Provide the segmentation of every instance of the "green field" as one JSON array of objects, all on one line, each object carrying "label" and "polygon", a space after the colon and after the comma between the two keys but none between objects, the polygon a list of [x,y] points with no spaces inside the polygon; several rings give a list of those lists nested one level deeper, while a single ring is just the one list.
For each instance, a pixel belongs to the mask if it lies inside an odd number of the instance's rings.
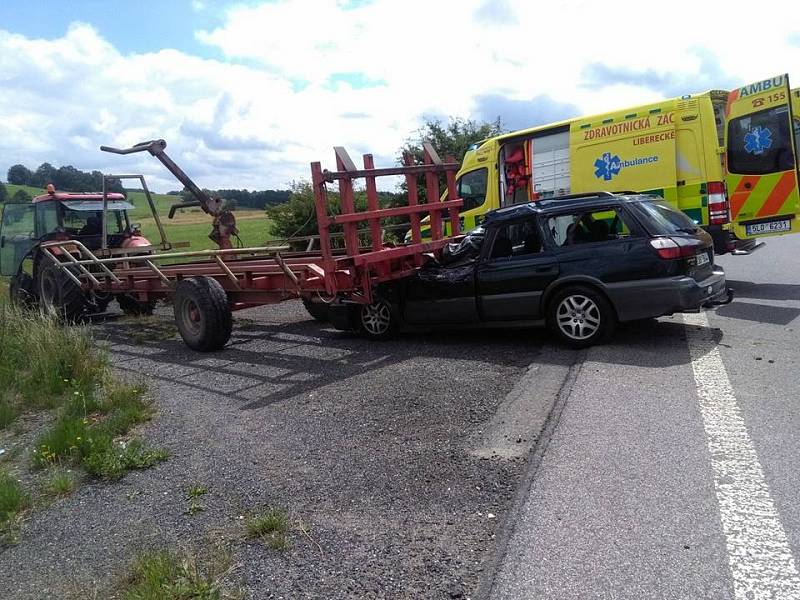
[{"label": "green field", "polygon": [[[207,237],[211,230],[212,219],[198,208],[180,209],[172,220],[168,219],[169,208],[175,203],[181,200],[179,196],[160,194],[152,194],[153,200],[169,241],[173,243],[178,242],[190,242],[189,248],[179,248],[178,251],[211,249],[217,246]],[[246,246],[261,246],[274,237],[268,232],[269,221],[262,210],[252,210],[242,209],[235,212],[242,242]],[[128,199],[135,207],[129,214],[131,222],[140,224],[143,233],[152,243],[160,242],[157,228],[144,193],[132,191],[128,193]],[[5,184],[10,198],[20,189],[24,189],[31,197],[45,193],[43,189],[27,186]]]}]

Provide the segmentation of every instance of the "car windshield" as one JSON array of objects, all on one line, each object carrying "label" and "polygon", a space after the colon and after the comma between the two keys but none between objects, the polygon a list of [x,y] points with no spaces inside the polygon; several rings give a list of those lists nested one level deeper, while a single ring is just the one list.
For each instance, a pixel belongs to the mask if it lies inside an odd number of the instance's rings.
[{"label": "car windshield", "polygon": [[648,218],[647,226],[654,234],[691,233],[696,232],[699,226],[681,211],[675,209],[667,203],[663,201],[644,201],[639,204],[642,210],[647,214]]}]

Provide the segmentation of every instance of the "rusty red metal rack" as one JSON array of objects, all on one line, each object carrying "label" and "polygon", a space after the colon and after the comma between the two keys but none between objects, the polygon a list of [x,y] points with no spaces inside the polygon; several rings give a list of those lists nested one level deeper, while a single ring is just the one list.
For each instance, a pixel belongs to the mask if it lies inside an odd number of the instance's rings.
[{"label": "rusty red metal rack", "polygon": [[[368,304],[372,302],[375,286],[380,283],[408,276],[421,266],[429,255],[438,253],[452,238],[444,236],[443,220],[449,219],[452,236],[459,235],[459,210],[463,201],[457,198],[455,178],[459,165],[450,156],[444,163],[429,144],[424,144],[422,164],[414,164],[412,156],[406,155],[402,166],[375,169],[372,154],[363,155],[364,169],[358,169],[342,147],[335,148],[337,171],[324,170],[318,161],[311,164],[312,183],[320,246],[319,252],[291,252],[284,246],[114,256],[99,258],[78,240],[47,242],[41,246],[47,256],[83,287],[116,293],[130,293],[142,300],[170,297],[181,278],[202,276],[216,279],[225,290],[233,309],[277,302],[289,298],[318,294]],[[380,209],[377,179],[390,176],[404,176],[408,189],[408,205]],[[409,216],[412,242],[400,245],[386,244],[383,239],[383,219],[400,216]],[[332,215],[327,186],[338,182],[341,211]],[[357,210],[355,204],[356,185],[361,178],[365,183],[367,210]],[[420,223],[427,214],[430,218],[430,238],[423,241]],[[417,186],[419,177],[424,177],[427,201],[420,204]],[[343,248],[336,247],[333,229],[339,225],[343,230]],[[439,178],[442,174],[446,183],[447,197],[441,202]],[[360,237],[369,239],[368,245],[360,245]],[[359,223],[367,223],[367,230],[359,230]]]}]

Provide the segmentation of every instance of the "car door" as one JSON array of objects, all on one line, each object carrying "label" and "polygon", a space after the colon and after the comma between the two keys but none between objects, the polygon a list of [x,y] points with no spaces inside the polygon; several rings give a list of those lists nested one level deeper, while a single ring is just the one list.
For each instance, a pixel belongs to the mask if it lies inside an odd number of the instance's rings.
[{"label": "car door", "polygon": [[471,258],[452,265],[432,264],[421,269],[405,283],[403,310],[404,320],[411,324],[468,323],[478,320],[475,296],[475,258]]},{"label": "car door", "polygon": [[545,289],[559,274],[559,264],[551,248],[543,244],[544,234],[537,217],[533,216],[525,219],[504,224],[494,228],[477,269],[477,281],[478,301],[481,318],[487,321],[532,320],[543,318],[541,311],[541,299]]},{"label": "car door", "polygon": [[36,244],[37,240],[35,235],[34,216],[35,205],[30,203],[20,204],[9,203],[4,206],[0,223],[0,274],[4,276],[12,276],[16,274],[22,261]]}]

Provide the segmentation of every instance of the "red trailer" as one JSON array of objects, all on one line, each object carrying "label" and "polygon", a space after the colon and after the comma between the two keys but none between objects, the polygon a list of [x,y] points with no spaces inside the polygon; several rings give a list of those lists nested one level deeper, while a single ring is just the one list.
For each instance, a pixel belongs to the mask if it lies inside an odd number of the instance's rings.
[{"label": "red trailer", "polygon": [[[231,337],[232,311],[297,298],[352,305],[359,317],[356,322],[368,337],[381,337],[381,315],[387,304],[375,292],[380,283],[409,276],[453,239],[443,236],[443,220],[449,219],[453,237],[460,234],[459,208],[463,201],[456,197],[455,174],[460,166],[450,156],[443,162],[430,145],[425,144],[423,164],[417,164],[407,155],[403,166],[375,168],[371,154],[363,155],[364,166],[359,170],[342,147],[335,148],[336,170],[323,169],[318,161],[310,164],[319,234],[319,251],[291,252],[286,245],[231,249],[223,232],[236,227],[219,208],[219,201],[202,194],[195,203],[215,217],[213,236],[223,234],[217,250],[181,252],[133,252],[122,249],[91,251],[77,239],[41,243],[41,251],[67,274],[70,280],[84,289],[115,294],[130,294],[142,301],[165,299],[172,302],[177,327],[187,345],[197,351],[210,351],[222,348]],[[377,181],[379,177],[404,176],[408,187],[407,206],[379,208]],[[400,246],[383,243],[383,218],[409,216],[412,242]],[[198,187],[163,154],[166,144],[161,139],[122,150],[103,148],[120,154],[148,150],[193,191]],[[368,210],[356,211],[353,185],[361,178],[365,183]],[[338,183],[341,205],[340,214],[331,214],[326,186]],[[420,220],[430,214],[431,238],[421,239]],[[428,202],[420,204],[417,191],[419,177],[424,179]],[[440,201],[439,175],[444,175],[447,191],[445,201]],[[341,225],[344,233],[338,238],[331,230],[333,225]],[[342,249],[333,240],[343,239]]]}]

